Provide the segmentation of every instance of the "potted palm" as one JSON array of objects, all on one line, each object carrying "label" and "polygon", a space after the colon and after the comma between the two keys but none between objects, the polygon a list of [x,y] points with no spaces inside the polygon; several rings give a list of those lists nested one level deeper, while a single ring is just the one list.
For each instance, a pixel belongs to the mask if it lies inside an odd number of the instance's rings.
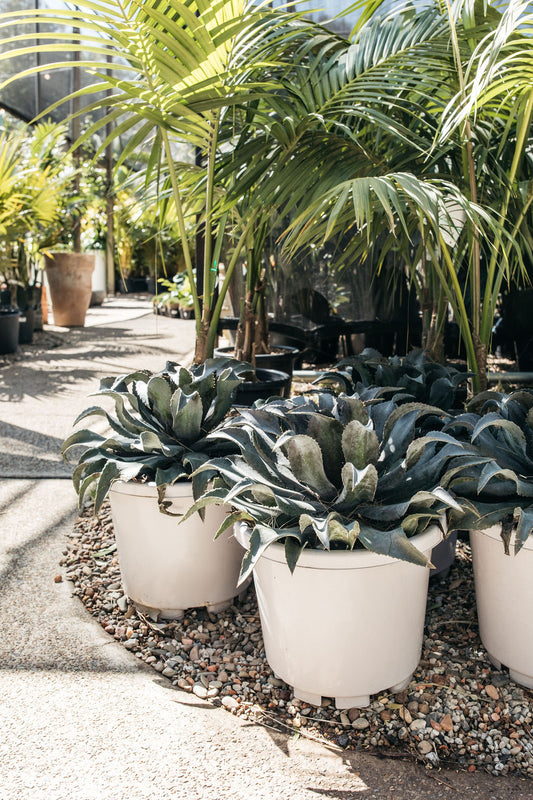
[{"label": "potted palm", "polygon": [[35,312],[39,309],[42,284],[39,262],[39,244],[44,231],[58,219],[64,181],[52,155],[63,135],[63,127],[50,123],[40,123],[33,128],[22,126],[14,130],[4,132],[0,137],[0,270],[11,293],[11,305],[21,311],[19,338],[21,343],[28,343],[32,339],[35,322]]},{"label": "potted palm", "polygon": [[267,658],[274,672],[294,687],[295,696],[319,706],[322,696],[335,697],[337,708],[368,705],[371,694],[386,689],[401,690],[408,684],[420,658],[431,550],[441,540],[447,510],[459,507],[451,495],[438,485],[448,462],[458,449],[451,436],[442,437],[439,431],[448,416],[440,410],[417,402],[398,407],[390,401],[366,405],[358,398],[318,393],[314,399],[304,397],[267,403],[228,420],[211,437],[237,445],[241,453],[210,459],[197,473],[217,471],[215,485],[207,490],[191,511],[224,502],[233,506],[238,538],[246,549],[241,570],[241,581],[254,574]]},{"label": "potted palm", "polygon": [[450,487],[463,498],[462,505],[465,510],[470,503],[470,510],[454,518],[453,523],[456,527],[470,530],[477,609],[481,639],[493,663],[499,668],[502,664],[509,668],[510,678],[523,685],[533,688],[533,594],[530,586],[533,562],[533,391],[521,391],[513,393],[487,392],[472,398],[467,413],[457,416],[445,428],[471,448],[471,458],[463,461],[460,469],[451,471]]},{"label": "potted palm", "polygon": [[[206,606],[214,612],[228,605],[236,594],[241,549],[229,534],[214,541],[214,533],[227,516],[223,508],[214,513],[195,515],[179,528],[176,520],[202,492],[210,473],[190,476],[208,457],[227,451],[227,444],[209,439],[208,434],[224,417],[233,404],[237,387],[246,375],[246,365],[227,359],[213,359],[190,369],[169,362],[164,370],[155,374],[145,371],[104,379],[98,394],[103,404],[89,407],[77,419],[76,424],[90,417],[104,417],[112,431],[109,437],[90,429],[75,431],[62,446],[66,459],[74,453],[78,459],[72,478],[81,504],[89,489],[94,488],[95,514],[109,494],[124,590],[132,602],[164,617],[180,617],[188,607]],[[109,399],[114,403],[114,414],[105,409]]]},{"label": "potted palm", "polygon": [[[218,168],[223,149],[233,149],[236,138],[246,138],[248,111],[275,88],[276,73],[290,66],[293,53],[286,43],[301,36],[311,25],[300,20],[300,16],[242,0],[224,0],[218,4],[180,2],[165,10],[150,3],[124,3],[112,0],[96,12],[90,0],[80,0],[75,9],[42,9],[32,15],[1,15],[1,24],[16,24],[24,34],[24,53],[39,24],[53,19],[58,62],[47,58],[46,72],[63,67],[65,52],[77,52],[84,42],[86,22],[91,30],[90,82],[76,96],[90,96],[90,104],[78,112],[81,117],[90,112],[93,121],[72,146],[75,150],[98,132],[106,131],[102,149],[119,136],[124,144],[117,166],[137,157],[141,147],[146,152],[147,182],[160,175],[163,203],[172,204],[182,244],[186,271],[191,285],[196,332],[195,364],[213,355],[221,310],[233,273],[241,264],[256,221],[254,213],[236,221],[229,211],[243,195],[237,185],[249,186],[249,176],[232,175],[220,184]],[[199,269],[201,289],[194,280],[194,260],[189,242],[190,220],[200,227],[205,245]],[[183,156],[184,144],[195,149],[197,155],[192,177],[201,194],[191,197],[184,190],[184,175],[191,172],[191,165]],[[225,263],[225,279],[219,282],[218,271],[222,244],[229,233],[232,245]],[[13,46],[9,58],[17,58],[19,35],[4,40]],[[233,122],[239,115],[237,109],[243,109],[241,129],[236,133]],[[72,27],[77,13],[84,20],[79,29]],[[233,191],[227,205],[225,187],[230,183]],[[39,49],[43,43],[35,35],[33,48]],[[114,51],[118,57],[110,64],[108,58]],[[22,74],[39,72],[41,65]]]}]

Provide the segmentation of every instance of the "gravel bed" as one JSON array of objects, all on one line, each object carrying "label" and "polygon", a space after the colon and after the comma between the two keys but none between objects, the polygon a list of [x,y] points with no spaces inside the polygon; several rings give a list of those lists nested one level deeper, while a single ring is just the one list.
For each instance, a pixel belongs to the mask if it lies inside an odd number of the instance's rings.
[{"label": "gravel bed", "polygon": [[384,693],[374,697],[370,708],[339,711],[326,697],[320,710],[294,698],[289,687],[273,675],[265,659],[255,594],[252,587],[226,611],[213,616],[204,609],[191,610],[179,621],[158,621],[136,610],[123,594],[109,507],[105,506],[97,518],[88,509],[78,520],[60,561],[63,571],[55,580],[69,579],[74,585],[74,592],[109,635],[179,688],[247,720],[346,749],[360,750],[382,756],[415,759],[430,767],[450,766],[470,771],[483,770],[494,775],[512,774],[533,778],[533,693],[516,685],[504,671],[497,671],[489,661],[478,636],[470,550],[466,541],[459,538],[455,562],[446,579],[431,579],[421,662],[408,688],[399,694]]}]

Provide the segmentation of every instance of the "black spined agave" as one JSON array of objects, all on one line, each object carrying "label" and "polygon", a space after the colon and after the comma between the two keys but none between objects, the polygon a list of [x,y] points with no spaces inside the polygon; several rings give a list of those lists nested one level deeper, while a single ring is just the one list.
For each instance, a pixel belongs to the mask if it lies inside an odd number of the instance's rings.
[{"label": "black spined agave", "polygon": [[[284,541],[287,562],[293,570],[303,548],[329,549],[350,549],[357,546],[426,566],[429,561],[408,539],[441,519],[449,508],[460,509],[453,497],[438,484],[449,460],[459,452],[452,437],[439,431],[450,417],[439,409],[418,402],[397,406],[390,401],[366,406],[359,398],[318,393],[312,398],[306,397],[270,402],[258,408],[242,410],[239,416],[228,420],[210,437],[229,442],[239,448],[240,453],[211,459],[198,469],[218,475],[214,484],[188,513],[213,503],[229,503],[234,511],[224,528],[232,521],[247,520],[252,528],[249,550],[242,561],[241,580],[245,579],[264,550],[273,542]],[[417,446],[420,437],[424,437],[423,446]]]},{"label": "black spined agave", "polygon": [[470,457],[451,462],[446,485],[462,498],[463,515],[452,514],[455,527],[482,529],[501,522],[505,551],[508,552],[510,532],[516,528],[514,544],[515,553],[519,552],[526,540],[533,532],[533,391],[522,390],[508,394],[495,391],[482,392],[469,402],[466,412],[450,420],[445,426],[445,430],[470,447]]},{"label": "black spined agave", "polygon": [[343,393],[367,397],[390,396],[396,403],[416,401],[433,405],[445,411],[462,406],[462,402],[466,399],[465,385],[472,373],[462,372],[451,366],[440,364],[430,359],[423,350],[413,349],[404,357],[395,356],[387,357],[372,348],[367,348],[358,355],[347,357],[335,364],[332,370],[321,376],[315,383],[321,385],[338,386]]},{"label": "black spined agave", "polygon": [[[194,471],[210,457],[228,451],[228,442],[206,438],[221,422],[232,407],[238,385],[254,371],[251,365],[228,358],[215,358],[188,369],[171,361],[158,373],[142,370],[121,376],[104,378],[96,395],[114,402],[114,413],[108,411],[103,404],[89,407],[78,416],[74,425],[90,417],[104,417],[112,434],[107,436],[87,428],[74,432],[62,445],[62,454],[66,459],[83,448],[73,473],[73,481],[81,505],[89,487],[96,483],[95,509],[97,513],[113,482],[135,480],[155,481],[158,491],[160,510],[166,511],[168,504],[164,499],[166,486],[183,479],[189,479]],[[209,478],[208,474],[198,473],[192,479],[194,497],[200,496]]]}]

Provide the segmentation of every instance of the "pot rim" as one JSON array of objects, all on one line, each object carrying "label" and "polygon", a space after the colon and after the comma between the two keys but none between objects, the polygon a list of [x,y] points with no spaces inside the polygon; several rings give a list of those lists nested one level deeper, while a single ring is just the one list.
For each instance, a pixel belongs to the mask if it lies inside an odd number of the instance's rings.
[{"label": "pot rim", "polygon": [[[384,566],[396,563],[411,563],[394,557],[380,554],[361,548],[350,550],[340,550],[330,551],[304,548],[298,560],[296,568],[325,570],[323,569],[342,570],[363,569]],[[411,543],[428,557],[432,550],[443,539],[443,530],[434,522],[423,532],[409,538]],[[284,545],[275,541],[267,547],[260,557],[269,561],[286,564]],[[249,545],[249,529],[245,522],[239,522],[234,525],[234,534],[240,544],[247,550]]]},{"label": "pot rim", "polygon": [[[471,536],[477,534],[493,540],[497,540],[502,548],[502,555],[505,555],[504,546],[501,536],[501,524],[497,524],[481,529],[471,529],[469,532]],[[533,551],[533,535],[529,535],[523,544],[521,550]],[[510,546],[510,555],[515,555],[513,548],[516,534],[516,528],[513,528],[509,542]],[[520,551],[516,555],[520,558]]]},{"label": "pot rim", "polygon": [[[157,497],[157,487],[154,481],[143,483],[132,481],[115,480],[112,484],[109,491],[120,494],[134,496]],[[189,497],[192,498],[192,482],[189,480],[183,480],[167,486],[165,496],[169,498]]]}]

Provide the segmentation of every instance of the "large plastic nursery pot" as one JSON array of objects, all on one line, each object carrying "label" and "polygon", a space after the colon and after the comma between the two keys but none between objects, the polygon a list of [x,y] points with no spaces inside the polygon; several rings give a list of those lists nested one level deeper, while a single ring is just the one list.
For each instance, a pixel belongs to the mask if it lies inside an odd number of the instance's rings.
[{"label": "large plastic nursery pot", "polygon": [[50,294],[54,324],[63,327],[79,327],[85,324],[86,313],[90,305],[92,292],[92,277],[95,261],[95,254],[83,253],[58,252],[45,255],[45,268]]},{"label": "large plastic nursery pot", "polygon": [[503,665],[508,668],[511,679],[533,690],[533,539],[529,537],[518,554],[514,553],[514,532],[510,543],[509,556],[505,554],[501,534],[501,525],[482,530],[470,532],[477,610],[481,640],[493,664],[499,669]]},{"label": "large plastic nursery pot", "polygon": [[[370,695],[386,690],[401,691],[408,685],[418,664],[421,652],[429,575],[429,569],[362,549],[329,551],[303,550],[292,575],[287,565],[283,544],[269,545],[254,567],[254,580],[267,660],[275,674],[293,687],[295,697],[319,707],[323,696],[335,699],[337,708],[364,707],[370,703]],[[410,540],[427,557],[442,538],[442,530],[435,525]],[[248,548],[249,531],[242,523],[235,526],[236,539]]]},{"label": "large plastic nursery pot", "polygon": [[16,352],[19,342],[20,314],[18,310],[0,310],[0,354],[8,354]]},{"label": "large plastic nursery pot", "polygon": [[[276,370],[287,373],[292,378],[295,362],[300,352],[300,348],[283,345],[278,345],[273,353],[262,353],[255,356],[255,363],[258,368]],[[234,347],[220,347],[215,349],[215,356],[233,356],[234,351]]]},{"label": "large plastic nursery pot", "polygon": [[[205,523],[197,513],[179,525],[179,516],[169,516],[159,511],[155,484],[116,481],[111,487],[110,499],[119,563],[124,591],[131,601],[140,608],[159,612],[160,616],[167,618],[180,618],[188,608],[205,606],[215,613],[230,605],[234,597],[247,587],[237,588],[242,551],[233,537],[230,529],[215,540],[215,534],[228,511],[224,506],[206,508]],[[191,482],[183,482],[167,487],[166,499],[171,501],[170,512],[183,515],[193,503]]]},{"label": "large plastic nursery pot", "polygon": [[257,368],[255,371],[255,381],[243,381],[237,388],[235,403],[242,406],[251,406],[257,399],[266,400],[272,397],[281,397],[286,398],[290,396],[291,378],[287,373],[278,370]]}]

